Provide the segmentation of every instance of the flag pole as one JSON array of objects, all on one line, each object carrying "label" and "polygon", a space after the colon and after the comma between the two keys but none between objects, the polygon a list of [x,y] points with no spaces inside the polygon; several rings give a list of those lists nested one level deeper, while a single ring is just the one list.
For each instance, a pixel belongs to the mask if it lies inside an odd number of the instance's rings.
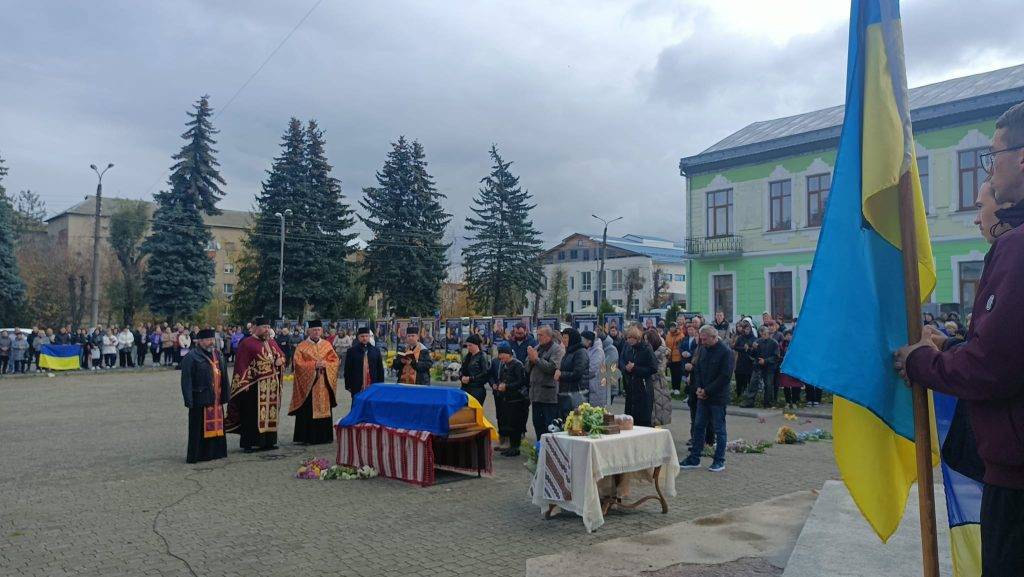
[{"label": "flag pole", "polygon": [[[912,384],[917,474],[919,496],[919,509],[924,577],[939,577],[936,510],[933,479],[930,407],[927,390],[919,384]],[[899,211],[908,343],[916,343],[921,339],[922,333],[920,281],[919,273],[914,196],[910,180],[910,171],[902,174],[899,183]]]}]

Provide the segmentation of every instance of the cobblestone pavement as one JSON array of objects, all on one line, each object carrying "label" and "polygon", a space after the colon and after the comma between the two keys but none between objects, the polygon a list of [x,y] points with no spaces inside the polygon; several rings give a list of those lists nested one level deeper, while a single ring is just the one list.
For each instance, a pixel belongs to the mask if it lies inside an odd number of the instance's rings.
[{"label": "cobblestone pavement", "polygon": [[[84,374],[51,378],[0,379],[0,575],[87,575],[236,576],[313,574],[395,576],[522,575],[526,559],[638,533],[799,490],[817,488],[836,475],[829,442],[777,447],[762,455],[729,455],[726,472],[682,471],[667,516],[653,508],[612,512],[603,528],[588,536],[579,518],[567,513],[545,522],[526,497],[529,477],[520,460],[497,457],[494,479],[463,478],[424,489],[389,480],[319,482],[294,480],[292,474],[308,450],[290,444],[293,418],[285,418],[280,433],[281,449],[270,454],[241,454],[235,436],[229,436],[229,458],[196,466],[184,464],[186,412],[181,403],[176,371],[151,372]],[[771,438],[783,420],[729,417],[730,438]],[[671,427],[681,457],[686,449],[688,413],[676,409]],[[799,430],[832,425],[823,419],[795,427]],[[333,459],[333,449],[323,445],[313,453]],[[348,394],[344,398],[334,417],[347,412]]]}]

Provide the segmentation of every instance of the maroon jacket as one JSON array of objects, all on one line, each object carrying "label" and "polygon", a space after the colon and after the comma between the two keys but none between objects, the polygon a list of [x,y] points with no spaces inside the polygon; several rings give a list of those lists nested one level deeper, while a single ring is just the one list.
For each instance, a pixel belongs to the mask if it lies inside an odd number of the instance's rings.
[{"label": "maroon jacket", "polygon": [[1007,488],[1024,489],[1024,353],[1021,346],[1021,332],[1024,327],[1024,226],[1020,226],[1001,236],[986,255],[984,270],[979,282],[966,343],[940,353],[929,347],[921,347],[912,353],[907,361],[907,372],[911,381],[964,400],[977,441],[979,455],[985,464],[984,483]]}]

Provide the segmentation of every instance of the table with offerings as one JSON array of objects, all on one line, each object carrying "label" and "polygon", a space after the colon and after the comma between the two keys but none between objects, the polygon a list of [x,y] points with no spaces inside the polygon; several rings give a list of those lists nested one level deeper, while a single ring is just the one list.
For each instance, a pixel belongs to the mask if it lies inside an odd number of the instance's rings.
[{"label": "table with offerings", "polygon": [[[679,461],[670,430],[637,426],[614,435],[588,436],[572,436],[565,432],[545,434],[541,439],[536,472],[530,490],[533,504],[540,507],[545,518],[549,517],[558,509],[570,510],[581,516],[586,529],[589,533],[603,525],[605,516],[611,507],[634,508],[648,501],[658,501],[664,514],[668,511],[667,498],[676,496],[675,481],[679,471]],[[625,500],[639,483],[652,483],[656,494],[643,497],[631,502]]]}]

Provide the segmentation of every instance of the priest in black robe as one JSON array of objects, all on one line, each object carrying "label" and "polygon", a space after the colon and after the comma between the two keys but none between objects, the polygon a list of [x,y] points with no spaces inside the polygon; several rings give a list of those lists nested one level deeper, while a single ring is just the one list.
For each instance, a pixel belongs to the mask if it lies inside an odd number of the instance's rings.
[{"label": "priest in black robe", "polygon": [[215,335],[213,329],[204,329],[198,332],[195,347],[182,359],[180,382],[185,405],[188,409],[188,440],[186,462],[191,463],[207,461],[226,457],[227,452],[224,425],[224,405],[227,401],[230,390],[228,372],[222,355],[215,345]]},{"label": "priest in black robe", "polygon": [[368,327],[362,327],[358,329],[357,342],[348,350],[343,364],[344,370],[345,388],[354,396],[372,384],[384,382],[385,378],[383,361],[380,349],[371,342],[372,333]]}]

